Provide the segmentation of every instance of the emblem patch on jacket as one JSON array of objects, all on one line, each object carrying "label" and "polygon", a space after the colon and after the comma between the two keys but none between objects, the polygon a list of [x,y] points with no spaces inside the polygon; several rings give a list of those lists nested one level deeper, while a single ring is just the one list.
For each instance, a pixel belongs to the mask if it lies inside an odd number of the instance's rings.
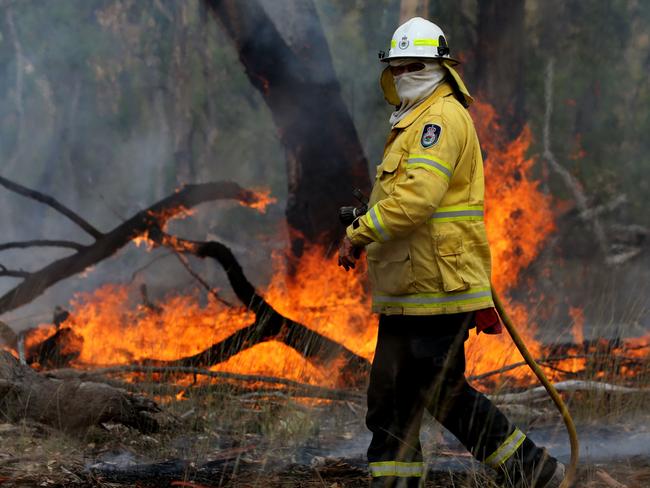
[{"label": "emblem patch on jacket", "polygon": [[429,123],[424,126],[423,131],[421,137],[421,144],[423,148],[428,148],[436,144],[439,140],[442,130],[441,126],[435,124]]}]

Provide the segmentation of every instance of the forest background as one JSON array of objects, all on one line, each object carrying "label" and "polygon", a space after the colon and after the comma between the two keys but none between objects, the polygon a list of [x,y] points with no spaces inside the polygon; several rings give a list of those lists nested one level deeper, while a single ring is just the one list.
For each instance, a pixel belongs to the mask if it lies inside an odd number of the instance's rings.
[{"label": "forest background", "polygon": [[[268,187],[278,202],[261,215],[233,205],[216,205],[200,212],[191,222],[178,224],[186,235],[212,236],[231,246],[256,284],[265,284],[273,270],[268,264],[268,254],[288,247],[284,209],[288,200],[286,156],[267,104],[248,78],[231,37],[198,0],[68,0],[64,1],[4,0],[0,6],[0,174],[59,199],[101,228],[108,228],[186,183],[232,179],[246,187]],[[314,0],[318,16],[306,18],[302,12],[276,8],[279,2],[261,2],[288,45],[300,24],[319,23],[325,35],[341,93],[369,162],[369,175],[380,159],[391,109],[384,101],[377,81],[382,68],[376,52],[386,47],[406,8],[436,21],[448,35],[453,54],[462,60],[462,72],[473,94],[496,108],[505,130],[513,140],[526,125],[531,128],[535,173],[557,209],[557,231],[518,287],[519,298],[540,303],[540,296],[555,305],[544,310],[546,320],[562,326],[571,307],[585,308],[588,334],[616,335],[622,323],[626,334],[642,334],[650,324],[648,312],[650,274],[648,240],[650,193],[650,32],[650,3],[639,1],[607,0],[526,0],[427,2],[384,0]],[[5,316],[17,330],[49,319],[55,304],[65,305],[75,291],[92,289],[107,281],[126,281],[149,257],[133,246],[84,274],[61,283],[30,305]],[[4,241],[63,237],[82,238],[79,230],[47,208],[0,191],[0,219]],[[575,190],[545,161],[542,135],[546,105],[545,90],[550,62],[553,67],[553,113],[549,136],[554,157],[571,175],[604,225],[606,248],[599,247],[592,225],[575,206]],[[193,279],[177,271],[178,263],[171,259],[149,271],[151,294],[160,295],[187,285]],[[66,250],[6,251],[1,260],[15,268],[38,269]],[[319,109],[329,100],[313,99],[313,119],[304,123],[319,125]],[[206,270],[212,284],[226,283],[221,271]],[[609,258],[627,254],[621,265],[606,264]],[[5,279],[1,293],[13,285]]]}]

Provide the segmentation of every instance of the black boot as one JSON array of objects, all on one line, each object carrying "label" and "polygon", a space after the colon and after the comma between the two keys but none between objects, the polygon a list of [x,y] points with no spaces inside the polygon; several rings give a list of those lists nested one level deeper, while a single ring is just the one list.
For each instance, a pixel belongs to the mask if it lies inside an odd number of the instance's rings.
[{"label": "black boot", "polygon": [[424,485],[422,482],[422,478],[418,477],[399,477],[388,476],[384,477],[373,477],[369,488],[419,488]]}]

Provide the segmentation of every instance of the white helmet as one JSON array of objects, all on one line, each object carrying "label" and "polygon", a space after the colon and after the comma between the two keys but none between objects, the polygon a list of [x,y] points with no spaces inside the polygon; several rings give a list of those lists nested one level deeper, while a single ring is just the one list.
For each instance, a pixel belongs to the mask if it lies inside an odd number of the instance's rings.
[{"label": "white helmet", "polygon": [[458,61],[450,57],[450,51],[443,31],[435,24],[427,20],[420,17],[416,17],[409,20],[398,28],[393,35],[391,42],[391,46],[388,52],[380,51],[379,56],[381,61],[387,62],[393,59],[404,58],[423,58],[448,60],[457,65]]}]

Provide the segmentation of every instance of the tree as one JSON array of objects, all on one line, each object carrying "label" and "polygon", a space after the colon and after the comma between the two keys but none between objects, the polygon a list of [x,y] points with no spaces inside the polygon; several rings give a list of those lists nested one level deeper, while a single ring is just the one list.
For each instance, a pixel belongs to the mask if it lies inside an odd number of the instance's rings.
[{"label": "tree", "polygon": [[[369,187],[368,165],[354,125],[341,96],[340,87],[333,68],[328,47],[314,6],[311,1],[290,0],[277,5],[267,1],[265,7],[257,0],[204,0],[205,4],[220,22],[237,47],[240,59],[252,84],[259,90],[271,111],[277,132],[286,152],[289,197],[286,214],[289,227],[299,234],[292,237],[294,254],[299,255],[306,242],[329,245],[342,234],[336,218],[337,209],[350,201],[351,189],[358,188],[367,191]],[[283,13],[291,13],[282,27],[282,34],[264,8],[283,8]]]},{"label": "tree", "polygon": [[521,0],[479,1],[478,9],[477,42],[475,48],[475,66],[474,77],[479,93],[495,107],[511,137],[517,137],[527,119],[525,108],[524,59],[526,45],[525,40],[525,1]]}]

